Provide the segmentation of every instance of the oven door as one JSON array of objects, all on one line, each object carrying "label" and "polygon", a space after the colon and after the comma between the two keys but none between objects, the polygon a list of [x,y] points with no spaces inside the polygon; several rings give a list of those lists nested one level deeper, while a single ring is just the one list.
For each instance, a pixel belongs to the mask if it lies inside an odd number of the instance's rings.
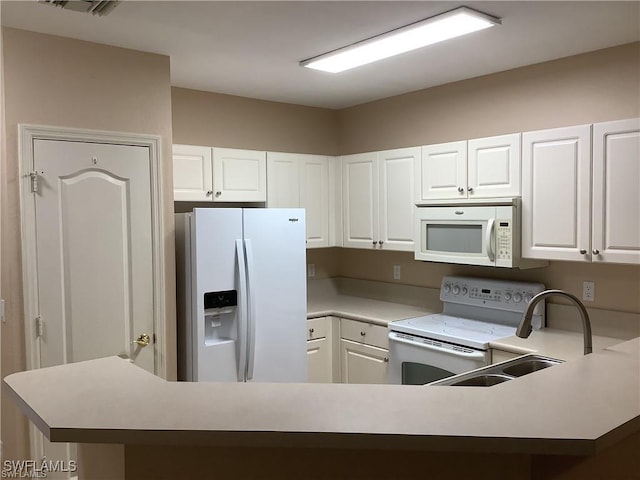
[{"label": "oven door", "polygon": [[454,375],[476,369],[490,364],[491,358],[490,351],[478,350],[432,339],[391,331],[389,335],[389,384],[422,385]]},{"label": "oven door", "polygon": [[418,240],[415,245],[415,260],[490,266],[495,266],[495,226],[496,208],[487,206],[461,206],[459,207],[421,207],[416,210],[416,229],[419,233]]}]

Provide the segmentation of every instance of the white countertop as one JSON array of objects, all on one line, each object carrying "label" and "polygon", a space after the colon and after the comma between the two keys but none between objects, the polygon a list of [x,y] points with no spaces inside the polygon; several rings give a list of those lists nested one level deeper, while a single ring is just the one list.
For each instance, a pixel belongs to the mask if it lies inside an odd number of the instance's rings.
[{"label": "white countertop", "polygon": [[381,385],[235,383],[197,383],[167,382],[118,357],[113,357],[17,373],[5,378],[6,390],[25,413],[52,441],[200,445],[304,446],[309,447],[406,449],[572,455],[588,455],[601,451],[640,429],[640,339],[634,339],[544,370],[488,388]]}]

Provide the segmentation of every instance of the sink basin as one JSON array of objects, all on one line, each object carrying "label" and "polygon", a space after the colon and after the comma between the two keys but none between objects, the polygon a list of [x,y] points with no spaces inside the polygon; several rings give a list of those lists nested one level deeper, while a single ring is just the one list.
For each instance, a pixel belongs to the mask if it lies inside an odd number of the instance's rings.
[{"label": "sink basin", "polygon": [[496,374],[482,374],[465,379],[451,384],[451,385],[456,386],[479,386],[483,387],[492,386],[510,380],[512,377],[506,375]]},{"label": "sink basin", "polygon": [[557,361],[552,361],[544,359],[529,359],[531,360],[524,361],[502,368],[502,370],[505,374],[510,375],[516,377],[520,377],[534,372],[540,370],[550,367],[558,363]]},{"label": "sink basin", "polygon": [[564,361],[535,354],[529,354],[506,361],[469,372],[457,375],[433,382],[427,385],[471,386],[488,387],[503,383],[519,377],[521,377],[563,362]]}]

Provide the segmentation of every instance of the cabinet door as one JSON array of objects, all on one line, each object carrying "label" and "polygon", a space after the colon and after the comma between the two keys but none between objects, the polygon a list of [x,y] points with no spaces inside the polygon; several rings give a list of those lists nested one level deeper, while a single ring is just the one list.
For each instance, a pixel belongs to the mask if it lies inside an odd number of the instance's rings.
[{"label": "cabinet door", "polygon": [[414,245],[414,165],[420,158],[420,148],[416,147],[378,152],[379,178],[380,183],[379,190],[379,247],[386,250],[401,250],[414,251]]},{"label": "cabinet door", "polygon": [[221,202],[266,202],[266,152],[261,151],[230,149],[213,147],[213,171],[214,201]]},{"label": "cabinet door", "polygon": [[592,248],[592,261],[640,264],[640,119],[626,120],[594,124],[593,179]]},{"label": "cabinet door", "polygon": [[378,186],[377,153],[368,153],[351,155],[343,157],[343,179],[344,247],[361,248],[376,248],[378,241],[378,206],[377,202]]},{"label": "cabinet door", "polygon": [[467,197],[467,141],[460,141],[422,147],[420,175],[420,184],[419,201],[434,199],[459,199]]},{"label": "cabinet door", "polygon": [[212,201],[212,152],[210,147],[174,144],[173,147],[173,167],[174,201]]},{"label": "cabinet door", "polygon": [[516,134],[506,135],[472,140],[468,140],[468,181],[467,190],[469,198],[476,197],[488,198],[493,197],[500,197],[521,196],[521,134]]},{"label": "cabinet door", "polygon": [[341,371],[342,383],[377,384],[384,384],[388,383],[388,350],[359,343],[343,339],[340,341],[341,357]]},{"label": "cabinet door", "polygon": [[313,383],[332,383],[331,352],[331,347],[330,339],[326,338],[311,340],[307,341],[308,375],[308,382]]},{"label": "cabinet door", "polygon": [[329,208],[329,160],[327,156],[309,155],[301,155],[300,160],[299,178],[300,190],[300,206],[306,209],[306,224],[307,244],[308,248],[329,246],[329,223],[330,219]]},{"label": "cabinet door", "polygon": [[524,133],[523,135],[522,218],[522,253],[524,257],[557,260],[590,261],[590,204],[591,126],[580,126]]},{"label": "cabinet door", "polygon": [[272,208],[298,208],[300,204],[299,158],[296,154],[267,152],[267,207]]}]

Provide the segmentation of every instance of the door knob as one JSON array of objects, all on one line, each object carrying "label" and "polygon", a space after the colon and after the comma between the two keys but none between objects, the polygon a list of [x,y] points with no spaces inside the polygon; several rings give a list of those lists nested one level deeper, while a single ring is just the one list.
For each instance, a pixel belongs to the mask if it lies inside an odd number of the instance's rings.
[{"label": "door knob", "polygon": [[137,339],[130,343],[135,344],[136,344],[141,347],[145,347],[149,345],[150,343],[150,336],[147,334],[140,334]]}]

